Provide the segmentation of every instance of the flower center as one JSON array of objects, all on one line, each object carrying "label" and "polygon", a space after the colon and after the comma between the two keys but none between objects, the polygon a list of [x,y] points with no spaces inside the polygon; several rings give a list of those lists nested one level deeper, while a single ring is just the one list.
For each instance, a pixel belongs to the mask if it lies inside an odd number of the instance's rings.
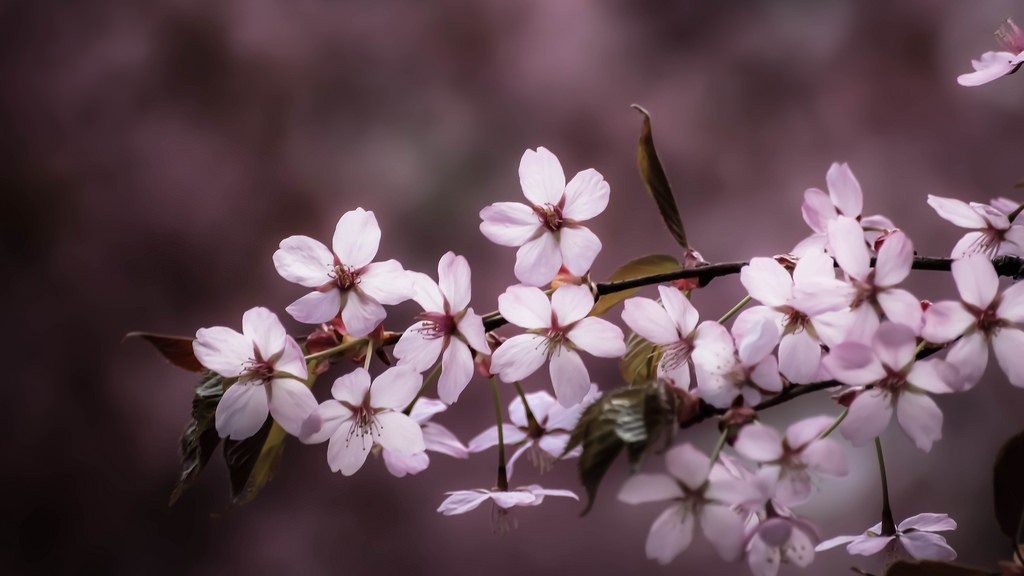
[{"label": "flower center", "polygon": [[360,282],[361,271],[349,266],[336,262],[332,270],[328,272],[328,276],[333,279],[333,284],[337,286],[340,290],[345,291],[349,290]]},{"label": "flower center", "polygon": [[550,231],[555,232],[561,229],[565,221],[563,216],[561,207],[549,204],[541,206],[534,206],[533,209],[543,226]]},{"label": "flower center", "polygon": [[431,339],[441,338],[450,336],[456,332],[456,324],[453,317],[447,314],[440,312],[423,312],[417,316],[417,320],[424,322],[424,325],[417,330],[426,338]]},{"label": "flower center", "polygon": [[358,438],[364,451],[372,447],[377,437],[379,437],[381,429],[379,422],[375,418],[372,409],[365,406],[355,407],[351,421],[351,425],[346,437],[346,446],[350,444],[354,438]]},{"label": "flower center", "polygon": [[978,329],[987,335],[992,336],[1000,329],[1006,325],[1007,323],[997,315],[995,302],[993,304],[977,313],[977,321]]},{"label": "flower center", "polygon": [[898,372],[887,367],[885,367],[887,375],[875,384],[876,387],[890,392],[891,393],[896,394],[906,386],[906,380],[905,376],[902,372]]},{"label": "flower center", "polygon": [[264,360],[257,349],[254,353],[254,357],[247,360],[242,364],[243,369],[243,373],[238,381],[250,382],[257,385],[261,385],[269,381],[272,377],[275,371],[273,365],[270,361]]}]

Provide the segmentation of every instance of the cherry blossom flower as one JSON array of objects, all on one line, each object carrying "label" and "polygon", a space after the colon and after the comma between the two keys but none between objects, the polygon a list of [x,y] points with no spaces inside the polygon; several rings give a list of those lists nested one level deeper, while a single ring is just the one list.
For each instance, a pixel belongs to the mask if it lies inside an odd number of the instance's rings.
[{"label": "cherry blossom flower", "polygon": [[708,457],[688,443],[673,448],[665,454],[665,461],[669,474],[635,474],[628,479],[619,492],[618,499],[627,504],[668,501],[672,504],[656,519],[649,532],[646,543],[646,556],[662,564],[668,564],[689,546],[692,540],[695,524],[699,522],[704,535],[723,559],[730,561],[738,558],[744,543],[743,518],[732,508],[734,492],[728,481],[708,481],[713,465]]},{"label": "cherry blossom flower", "polygon": [[578,497],[571,491],[562,489],[546,489],[536,484],[508,490],[490,489],[479,489],[452,491],[446,493],[447,497],[436,511],[446,516],[461,514],[474,510],[487,500],[491,500],[493,505],[492,512],[496,531],[507,532],[513,521],[509,516],[511,509],[516,506],[539,506],[547,496],[566,497],[574,499],[578,501]]},{"label": "cherry blossom flower", "polygon": [[807,300],[798,294],[811,292],[819,295],[830,292],[841,298],[849,289],[848,285],[835,277],[833,259],[823,253],[810,252],[796,261],[792,276],[775,258],[757,257],[741,270],[741,281],[751,297],[765,305],[746,309],[737,319],[734,328],[767,319],[777,324],[782,330],[778,353],[779,370],[791,383],[804,384],[821,380],[820,375],[821,343],[817,332],[825,327],[819,324],[823,312],[807,305]]},{"label": "cherry blossom flower", "polygon": [[742,456],[756,462],[762,463],[762,469],[772,473],[777,479],[773,499],[785,506],[796,506],[809,500],[812,490],[812,473],[835,477],[845,476],[848,472],[845,454],[839,444],[833,440],[818,438],[835,420],[828,416],[818,416],[799,421],[790,425],[784,437],[771,427],[759,424],[744,426],[740,431],[734,445],[735,450]]},{"label": "cherry blossom flower", "polygon": [[937,405],[926,393],[947,393],[957,390],[959,378],[956,368],[943,360],[935,359],[915,361],[916,337],[908,326],[884,321],[877,331],[870,345],[857,342],[847,342],[834,347],[823,361],[827,370],[839,381],[852,386],[871,386],[858,393],[850,405],[848,413],[839,428],[840,432],[856,446],[862,446],[871,441],[888,427],[894,408],[900,426],[918,448],[929,452],[933,442],[941,438],[943,415]]},{"label": "cherry blossom flower", "polygon": [[550,360],[549,371],[555,395],[561,405],[567,407],[580,403],[590,389],[591,379],[576,349],[583,350],[597,357],[613,358],[622,356],[626,350],[623,333],[617,326],[600,318],[587,316],[594,304],[593,295],[587,286],[564,285],[555,290],[550,301],[539,288],[519,285],[510,287],[498,298],[498,308],[503,317],[513,324],[527,329],[528,333],[511,337],[497,348],[491,358],[490,371],[506,382],[519,381],[534,373],[546,361]]},{"label": "cherry blossom flower", "polygon": [[978,86],[1016,72],[1024,61],[1024,34],[1015,24],[1012,20],[1008,19],[997,31],[995,36],[1005,50],[985,52],[978,60],[972,60],[973,72],[960,75],[957,80],[960,85],[969,87]]},{"label": "cherry blossom flower", "polygon": [[867,556],[874,555],[887,547],[898,554],[905,552],[914,559],[921,560],[951,561],[956,558],[956,552],[947,544],[946,539],[935,532],[957,529],[957,523],[946,514],[922,513],[905,520],[898,525],[896,534],[887,536],[881,535],[881,522],[868,529],[865,534],[853,536],[839,536],[824,541],[817,545],[815,550],[820,552],[847,543],[847,553]]},{"label": "cherry blossom flower", "polygon": [[966,203],[960,200],[929,195],[928,204],[944,219],[959,227],[971,230],[953,247],[951,258],[960,259],[975,254],[980,254],[990,258],[1000,255],[1011,255],[1024,256],[1024,226],[1012,224],[1008,218],[1009,212],[1002,211],[999,207],[1006,207],[1004,202],[997,206],[975,203]]},{"label": "cherry blossom flower", "polygon": [[[567,408],[560,405],[552,395],[543,391],[526,394],[526,405],[521,397],[517,397],[509,404],[508,412],[511,424],[502,424],[502,437],[506,446],[519,446],[506,463],[507,474],[511,478],[515,462],[525,453],[542,472],[548,471],[556,460],[565,457],[577,457],[581,451],[579,447],[563,456],[571,433],[584,410],[601,396],[596,385],[591,384],[590,389],[582,402]],[[498,445],[498,426],[492,426],[471,440],[468,446],[469,452],[476,453]],[[527,405],[533,417],[532,423],[526,411]]]},{"label": "cherry blossom flower", "polygon": [[524,195],[530,204],[499,202],[482,209],[480,231],[491,241],[502,246],[519,247],[514,272],[520,282],[535,286],[547,285],[563,265],[573,276],[582,276],[588,272],[602,245],[597,236],[581,223],[603,213],[608,203],[610,188],[600,173],[592,169],[580,171],[567,185],[562,167],[555,155],[540,146],[536,151],[527,149],[521,160],[519,174]]},{"label": "cherry blossom flower", "polygon": [[482,319],[468,306],[471,292],[470,268],[464,257],[447,252],[438,263],[438,284],[424,274],[413,273],[416,295],[414,299],[424,310],[417,323],[405,331],[393,350],[399,365],[408,364],[423,373],[441,357],[441,372],[438,382],[438,394],[441,400],[449,404],[455,403],[474,373],[473,351],[483,354],[490,354]]},{"label": "cherry blossom flower", "polygon": [[952,262],[952,273],[962,301],[944,301],[933,304],[926,312],[922,337],[932,343],[943,343],[955,340],[945,358],[959,370],[962,388],[971,388],[979,381],[988,363],[988,345],[990,341],[998,363],[1013,385],[1024,388],[1024,333],[1019,326],[1024,320],[1024,283],[1016,283],[1000,294],[998,276],[991,262],[984,256],[976,255]]},{"label": "cherry blossom flower", "polygon": [[442,401],[430,398],[420,397],[414,405],[409,415],[421,428],[425,451],[408,454],[383,448],[382,455],[386,467],[395,477],[403,477],[408,474],[416,474],[426,469],[430,462],[427,452],[438,452],[455,458],[464,459],[468,458],[469,452],[465,445],[447,428],[430,420],[433,416],[446,410],[448,405]]},{"label": "cherry blossom flower", "polygon": [[661,304],[651,299],[640,297],[625,299],[622,315],[623,321],[637,334],[662,348],[662,355],[657,368],[658,378],[679,389],[688,390],[690,382],[690,357],[695,346],[696,327],[699,319],[699,313],[685,296],[677,288],[666,286],[658,286]]},{"label": "cherry blossom flower", "polygon": [[867,241],[872,241],[880,232],[894,227],[889,219],[880,215],[862,217],[863,197],[860,184],[846,163],[833,163],[828,170],[826,177],[828,194],[816,188],[806,189],[801,210],[804,220],[813,231],[812,235],[798,243],[792,252],[800,257],[813,252],[828,251],[828,225],[840,215],[856,220],[861,227]]},{"label": "cherry blossom flower", "polygon": [[267,308],[257,307],[244,312],[242,320],[242,333],[226,327],[200,328],[192,345],[195,356],[203,366],[227,378],[238,379],[226,388],[215,412],[215,425],[221,437],[239,440],[252,436],[262,427],[269,413],[288,434],[298,435],[304,420],[316,407],[316,400],[304,381],[307,377],[307,366],[301,349],[294,339],[288,336],[278,317]]},{"label": "cherry blossom flower", "polygon": [[370,373],[361,367],[337,379],[332,386],[333,399],[322,402],[302,426],[301,441],[307,444],[316,444],[329,440],[327,458],[331,470],[349,477],[362,467],[371,449],[376,445],[398,454],[411,455],[425,450],[424,436],[419,423],[401,411],[415,398],[422,382],[422,376],[409,366],[395,366],[382,373],[371,383]]},{"label": "cherry blossom flower", "polygon": [[786,563],[805,568],[813,562],[816,543],[819,539],[816,528],[807,521],[786,516],[773,516],[757,523],[748,533],[746,549],[748,566],[755,576],[777,576],[781,564]]},{"label": "cherry blossom flower", "polygon": [[282,241],[273,258],[278,273],[287,280],[315,290],[289,305],[287,310],[297,321],[313,324],[328,322],[339,313],[349,334],[355,337],[367,336],[387,315],[382,305],[395,305],[415,296],[411,281],[398,261],[372,262],[378,250],[381,233],[373,213],[358,208],[344,214],[337,224],[333,240],[333,252],[321,243],[307,236],[292,236]]},{"label": "cherry blossom flower", "polygon": [[692,353],[697,382],[697,394],[708,403],[720,408],[728,408],[738,395],[742,395],[746,404],[752,406],[760,402],[764,393],[776,393],[782,390],[783,384],[775,356],[771,353],[779,339],[778,329],[773,321],[763,320],[746,332],[730,335],[726,328],[715,322],[704,322],[698,328],[697,339],[701,342]]}]

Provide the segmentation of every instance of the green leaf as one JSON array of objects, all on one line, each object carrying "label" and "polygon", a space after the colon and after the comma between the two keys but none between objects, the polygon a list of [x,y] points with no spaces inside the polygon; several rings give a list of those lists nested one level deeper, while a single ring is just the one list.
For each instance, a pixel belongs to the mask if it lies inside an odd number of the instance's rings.
[{"label": "green leaf", "polygon": [[637,160],[638,170],[648,192],[655,201],[662,218],[670,233],[679,245],[685,249],[689,248],[680,214],[670,185],[656,152],[653,141],[650,117],[647,111],[639,105],[631,105],[643,115],[643,122],[638,145]]},{"label": "green leaf", "polygon": [[885,572],[886,576],[998,576],[997,573],[959,565],[936,561],[919,561],[915,562],[897,561]]},{"label": "green leaf", "polygon": [[173,506],[181,496],[199,477],[220,442],[220,438],[215,427],[215,416],[216,408],[223,394],[223,377],[208,373],[208,377],[196,388],[192,403],[192,419],[186,428],[180,440],[181,475],[169,499],[169,506]]},{"label": "green leaf", "polygon": [[[633,260],[620,267],[610,275],[609,281],[615,281],[630,280],[636,278],[680,270],[682,266],[673,256],[661,254],[654,254],[641,257]],[[604,295],[599,298],[590,314],[592,316],[598,316],[602,315],[616,305],[637,292],[638,288],[631,289]]]},{"label": "green leaf", "polygon": [[283,454],[284,440],[287,435],[281,427],[269,418],[254,436],[239,441],[231,440],[224,440],[224,457],[228,466],[231,489],[232,503],[236,505],[242,505],[254,499],[276,472]]},{"label": "green leaf", "polygon": [[597,491],[603,478],[621,451],[625,448],[631,469],[635,471],[647,451],[671,421],[674,409],[671,405],[671,399],[664,394],[663,387],[655,382],[643,387],[622,388],[608,393],[586,409],[571,434],[565,453],[581,445],[582,450],[578,463],[580,478],[589,498],[581,515],[586,515],[594,505]]},{"label": "green leaf", "polygon": [[195,356],[193,349],[193,338],[142,332],[130,332],[123,338],[142,338],[151,344],[170,362],[177,367],[194,372],[201,372],[205,369]]},{"label": "green leaf", "polygon": [[658,346],[635,333],[631,333],[626,341],[627,350],[619,364],[620,370],[623,380],[631,386],[640,386],[656,379],[657,366],[663,352]]},{"label": "green leaf", "polygon": [[1002,532],[1016,542],[1022,514],[1024,514],[1024,431],[1009,439],[1002,447],[997,456],[994,468],[994,503],[996,516]]}]

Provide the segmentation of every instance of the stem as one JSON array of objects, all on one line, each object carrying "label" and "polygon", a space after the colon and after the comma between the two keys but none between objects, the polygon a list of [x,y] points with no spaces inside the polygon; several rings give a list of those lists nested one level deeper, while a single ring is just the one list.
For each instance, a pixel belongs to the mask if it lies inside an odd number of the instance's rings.
[{"label": "stem", "polygon": [[364,366],[365,371],[369,371],[372,356],[373,348],[373,342],[368,340],[367,345],[367,349],[365,357]]},{"label": "stem", "polygon": [[514,385],[522,401],[527,416],[528,424],[533,425],[539,425],[529,405],[524,392],[519,381],[515,381]]},{"label": "stem", "polygon": [[427,389],[437,378],[441,369],[441,365],[439,362],[424,381],[416,395],[403,412],[404,414],[409,415],[416,403],[423,395]]},{"label": "stem", "polygon": [[[1024,203],[1022,203],[1007,216],[1008,220],[1012,223],[1018,215],[1024,210]],[[1018,184],[1024,184],[1023,182]]]},{"label": "stem", "polygon": [[752,300],[752,296],[747,295],[724,315],[719,319],[718,324],[724,324],[735,315]]},{"label": "stem", "polygon": [[307,362],[321,358],[334,355],[348,350],[352,348],[358,347],[366,344],[369,340],[365,339],[356,339],[322,351],[313,354],[307,355],[304,358]]},{"label": "stem", "polygon": [[875,437],[875,444],[881,480],[883,504],[882,513],[882,536],[891,536],[896,534],[896,528],[890,505],[886,471],[880,437]]},{"label": "stem", "polygon": [[505,448],[503,436],[503,425],[500,400],[496,377],[492,375],[491,380],[497,426],[498,440],[498,468],[497,489],[500,491],[508,491],[508,481],[506,467],[505,452]]},{"label": "stem", "polygon": [[827,438],[830,434],[836,430],[848,414],[848,408],[844,408],[844,409],[831,426],[820,435],[819,434],[819,439],[823,439]]},{"label": "stem", "polygon": [[712,465],[717,461],[724,446],[727,440],[729,430],[729,426],[726,426],[722,431],[714,448],[710,457],[710,465]]}]

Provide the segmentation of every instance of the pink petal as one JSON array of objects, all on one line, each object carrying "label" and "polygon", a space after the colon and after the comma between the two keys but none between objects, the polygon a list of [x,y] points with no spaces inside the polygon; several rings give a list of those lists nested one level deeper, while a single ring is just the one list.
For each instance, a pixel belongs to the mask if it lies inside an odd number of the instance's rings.
[{"label": "pink petal", "polygon": [[[988,362],[988,346],[984,335],[979,332],[974,332],[964,336],[952,344],[946,355],[946,361],[953,365],[959,372],[960,382],[956,389],[960,391],[970,390],[981,379]],[[1006,352],[1020,356],[1019,349]]]},{"label": "pink petal", "polygon": [[943,419],[942,412],[931,398],[923,393],[905,392],[900,394],[896,402],[897,418],[901,427],[920,450],[929,451],[933,443],[941,438],[941,431]]},{"label": "pink petal", "polygon": [[974,72],[963,74],[957,77],[957,81],[961,86],[971,87],[978,86],[990,82],[1008,74],[1016,67],[1014,54],[1010,52],[997,51],[991,51],[983,54],[979,60],[972,60],[972,65]]},{"label": "pink petal", "polygon": [[561,346],[551,357],[549,369],[552,384],[556,398],[562,406],[569,407],[580,403],[586,395],[589,390],[591,382],[589,375],[581,358],[575,351]]},{"label": "pink petal", "polygon": [[536,485],[524,487],[537,497],[535,503],[530,505],[536,505],[541,503],[545,497],[550,496],[573,498],[578,501],[579,499],[573,491],[562,489],[546,489]]},{"label": "pink petal", "polygon": [[825,253],[818,252],[804,255],[797,262],[793,271],[793,284],[800,284],[809,280],[816,279],[835,280],[834,260]]},{"label": "pink petal", "polygon": [[783,469],[783,472],[777,484],[774,500],[787,507],[796,506],[804,503],[808,501],[812,495],[813,489],[811,477],[807,470],[787,467]]},{"label": "pink petal", "polygon": [[563,210],[563,217],[577,222],[591,219],[603,212],[609,203],[610,187],[601,174],[593,169],[586,169],[576,174],[565,187],[565,204]]},{"label": "pink petal", "polygon": [[974,315],[966,309],[962,302],[945,301],[932,304],[924,313],[921,335],[926,341],[938,344],[949,342],[961,336],[970,328],[976,324],[977,320]]},{"label": "pink petal", "polygon": [[883,243],[879,251],[875,271],[875,285],[882,287],[889,287],[897,285],[908,276],[913,262],[914,250],[911,240],[902,232],[893,232]]},{"label": "pink petal", "polygon": [[810,443],[802,452],[801,458],[810,470],[816,473],[836,477],[844,477],[850,472],[844,450],[840,444],[830,439],[822,439]]},{"label": "pink petal", "polygon": [[249,338],[234,330],[226,327],[199,328],[193,343],[193,351],[197,359],[205,367],[223,376],[231,378],[241,375],[245,370],[245,364],[254,358],[253,343]]},{"label": "pink petal", "polygon": [[277,360],[274,363],[274,368],[276,372],[296,376],[304,380],[308,377],[307,366],[302,349],[294,339],[289,336],[286,338],[284,348]]},{"label": "pink petal", "polygon": [[762,360],[772,351],[779,341],[779,330],[773,321],[762,321],[749,333],[736,341],[737,355],[744,366],[752,366]]},{"label": "pink petal", "polygon": [[903,521],[898,525],[898,530],[902,532],[912,529],[922,531],[932,532],[954,530],[957,528],[957,523],[946,514],[927,513],[923,513],[914,516]]},{"label": "pink petal", "polygon": [[985,256],[975,255],[963,259],[954,261],[952,265],[952,273],[961,297],[963,301],[982,309],[987,308],[994,298],[998,290],[998,277],[991,262]]},{"label": "pink petal", "polygon": [[519,381],[534,373],[547,359],[547,338],[534,334],[523,334],[514,336],[503,343],[494,351],[491,361],[491,373],[499,375],[504,382],[514,382]]},{"label": "pink petal", "polygon": [[474,312],[472,308],[467,308],[462,317],[456,323],[458,333],[462,335],[466,342],[477,352],[484,355],[490,355],[491,352],[486,340],[486,334],[481,317]]},{"label": "pink petal", "polygon": [[393,349],[393,354],[398,360],[398,365],[410,365],[419,372],[424,372],[434,364],[442,352],[444,342],[444,338],[430,337],[426,336],[423,331],[427,323],[419,322],[406,329]]},{"label": "pink petal", "polygon": [[540,289],[530,286],[517,285],[509,287],[498,298],[498,309],[502,316],[511,323],[517,326],[528,329],[545,329],[551,327],[552,308],[547,296]]},{"label": "pink petal", "polygon": [[699,319],[699,313],[686,296],[679,290],[675,288],[663,285],[658,287],[659,293],[662,300],[662,305],[665,309],[670,319],[675,323],[680,335],[684,336],[689,336],[696,327]]},{"label": "pink petal", "polygon": [[589,271],[594,261],[601,250],[602,244],[600,240],[589,228],[581,226],[563,227],[559,233],[559,247],[562,262],[568,271],[575,276],[583,276]]},{"label": "pink petal", "polygon": [[[777,361],[774,356],[769,355],[757,364],[750,373],[750,381],[764,392],[780,392],[784,386],[779,373]],[[759,400],[753,400],[752,404],[756,404]]]},{"label": "pink petal", "polygon": [[304,444],[317,444],[326,441],[337,432],[338,428],[352,418],[353,412],[338,401],[328,400],[318,406],[311,414],[303,424],[299,437]]},{"label": "pink petal", "polygon": [[389,305],[394,305],[413,298],[417,293],[417,283],[415,277],[406,272],[397,260],[388,260],[370,264],[365,267],[360,275],[358,288],[349,292],[361,292],[382,304]]},{"label": "pink petal", "polygon": [[816,232],[822,234],[827,232],[828,223],[837,217],[837,213],[836,208],[832,201],[826,193],[816,188],[806,189],[804,194],[804,198],[801,209],[803,218],[810,228]]},{"label": "pink petal", "polygon": [[378,301],[357,288],[349,291],[341,315],[345,327],[351,336],[358,338],[365,336],[374,330],[386,317],[386,312]]},{"label": "pink petal", "polygon": [[[526,403],[529,407],[534,417],[541,426],[549,428],[546,422],[550,413],[554,411],[564,410],[550,393],[543,390],[526,394]],[[509,419],[512,423],[524,428],[528,428],[528,419],[522,397],[517,396],[509,405],[508,413]]]},{"label": "pink petal", "polygon": [[852,542],[847,547],[848,553],[866,556],[869,556],[877,553],[884,549],[895,537],[893,536],[862,536]]},{"label": "pink petal", "polygon": [[426,448],[420,426],[410,417],[401,412],[393,411],[386,411],[378,414],[374,417],[379,429],[377,441],[384,449],[402,454],[409,455],[421,452]]},{"label": "pink petal", "polygon": [[363,404],[371,386],[371,378],[368,372],[362,367],[358,367],[351,372],[336,379],[332,386],[331,392],[333,397],[340,402],[353,406],[359,406]]},{"label": "pink petal", "polygon": [[299,322],[310,324],[318,324],[330,321],[337,315],[342,305],[343,298],[341,292],[335,287],[324,292],[314,291],[297,300],[287,307],[286,311]]},{"label": "pink petal", "polygon": [[460,340],[452,339],[442,358],[442,371],[437,384],[439,399],[448,404],[452,404],[456,401],[471,379],[475,370],[472,353],[467,345]]},{"label": "pink petal", "polygon": [[612,358],[620,357],[626,353],[623,331],[615,325],[601,318],[589,317],[579,321],[566,335],[574,346],[597,357]]},{"label": "pink petal", "polygon": [[827,173],[826,180],[831,200],[841,214],[853,218],[860,216],[862,211],[862,192],[859,183],[846,163],[833,163]]},{"label": "pink petal", "polygon": [[785,435],[786,443],[794,450],[800,450],[813,442],[826,430],[834,423],[835,418],[828,416],[814,416],[794,423],[788,427]]},{"label": "pink petal", "polygon": [[422,375],[408,365],[397,365],[386,370],[374,379],[369,391],[370,397],[370,405],[375,409],[389,409],[399,411],[404,410],[417,394],[422,386],[423,380]]},{"label": "pink petal", "polygon": [[619,501],[629,504],[639,504],[683,498],[684,494],[675,479],[663,474],[651,474],[639,473],[630,476],[620,489],[618,496]]},{"label": "pink petal", "polygon": [[388,450],[382,450],[382,457],[388,471],[394,476],[400,478],[410,475],[414,475],[426,469],[429,465],[429,457],[425,452],[421,452],[409,455],[404,455]]},{"label": "pink petal", "polygon": [[948,221],[961,228],[974,229],[981,229],[987,227],[987,223],[983,217],[966,203],[957,199],[928,195],[927,203],[937,212],[940,217]]},{"label": "pink petal", "polygon": [[953,561],[957,555],[942,536],[928,532],[913,532],[909,534],[901,534],[899,538],[900,543],[913,558],[920,560]]},{"label": "pink petal", "polygon": [[271,382],[269,390],[269,412],[276,422],[289,434],[295,436],[300,436],[303,424],[307,418],[317,407],[317,402],[309,388],[304,383],[288,378],[277,378]]},{"label": "pink petal", "polygon": [[469,451],[450,430],[436,423],[429,422],[421,426],[424,444],[427,450],[445,454],[452,457],[462,459],[468,458]]},{"label": "pink petal", "polygon": [[498,202],[484,208],[480,213],[482,221],[479,228],[481,232],[487,239],[496,244],[509,247],[519,247],[532,239],[542,232],[543,228],[537,216],[530,207],[522,203],[508,202]]},{"label": "pink petal", "polygon": [[285,342],[288,337],[285,330],[277,316],[267,308],[257,307],[245,312],[242,319],[242,333],[251,340],[264,359],[268,360],[284,351]]},{"label": "pink petal", "polygon": [[685,485],[692,490],[698,489],[708,477],[711,466],[710,458],[687,442],[669,450],[665,455],[665,464],[670,474],[681,481]]},{"label": "pink petal", "polygon": [[845,342],[832,348],[831,352],[821,361],[824,366],[835,379],[846,384],[856,386],[864,386],[878,381],[885,377],[885,370],[869,346],[855,342]]},{"label": "pink petal", "polygon": [[828,539],[821,542],[815,547],[815,551],[819,552],[831,549],[838,546],[857,540],[858,540],[864,536],[859,535],[855,536],[839,536]]},{"label": "pink petal", "polygon": [[745,538],[744,523],[740,515],[727,507],[713,504],[705,504],[700,513],[702,532],[723,560],[732,561],[736,559],[741,552]]},{"label": "pink petal", "polygon": [[1020,323],[1024,322],[1024,283],[1018,282],[1009,287],[1002,293],[998,307],[996,309],[996,315],[1000,318],[1013,323]]},{"label": "pink petal", "polygon": [[788,302],[792,294],[793,280],[789,272],[773,259],[766,257],[757,257],[750,260],[749,264],[741,269],[741,281],[751,297],[767,306],[781,306]]},{"label": "pink petal", "polygon": [[660,514],[653,524],[649,532],[645,547],[647,558],[654,560],[663,565],[668,564],[689,546],[693,539],[694,519],[683,506],[678,504],[670,507]]},{"label": "pink petal", "polygon": [[[468,444],[468,450],[472,453],[476,453],[498,445],[498,441],[497,426],[492,426],[472,439]],[[502,430],[503,440],[508,445],[513,445],[523,441],[527,438],[526,433],[514,426],[507,424],[502,424]]]},{"label": "pink petal", "polygon": [[1024,226],[1017,224],[1013,224],[1004,233],[1003,239],[998,248],[997,255],[1001,255],[1024,256]]},{"label": "pink petal", "polygon": [[840,425],[839,430],[854,446],[863,446],[872,441],[884,431],[891,419],[893,409],[891,396],[886,390],[872,389],[860,393],[853,401],[849,408],[848,415]]},{"label": "pink petal", "polygon": [[496,491],[491,493],[491,498],[498,507],[506,509],[516,506],[531,506],[537,503],[538,497],[534,494],[517,488],[515,491],[505,492]]},{"label": "pink petal", "polygon": [[621,317],[628,327],[642,337],[658,345],[668,345],[679,341],[680,336],[677,331],[677,327],[663,307],[653,300],[641,297],[625,299]]},{"label": "pink petal", "polygon": [[556,289],[551,297],[551,309],[559,327],[567,328],[585,317],[592,310],[594,303],[594,298],[589,287],[581,285],[570,285],[566,284]]},{"label": "pink petal", "polygon": [[529,149],[525,151],[520,163],[519,172],[520,181],[525,197],[534,204],[540,206],[546,204],[557,205],[562,198],[566,186],[563,168],[555,155],[542,146],[535,151]]},{"label": "pink petal", "polygon": [[951,252],[951,258],[956,259],[962,259],[972,255],[980,255],[986,257],[993,257],[996,246],[990,230],[983,231],[973,231],[966,234],[957,242]]},{"label": "pink petal", "polygon": [[310,288],[314,288],[332,280],[328,274],[334,267],[334,257],[328,248],[321,243],[311,238],[304,236],[292,236],[280,242],[280,248],[273,254],[273,262],[278,273],[286,280]]},{"label": "pink petal", "polygon": [[1024,387],[1024,355],[1022,351],[1024,347],[1024,332],[1015,328],[1002,328],[992,340],[992,346],[998,363],[1012,385],[1019,387]]},{"label": "pink petal", "polygon": [[241,383],[237,383],[227,388],[217,406],[215,416],[215,424],[219,435],[224,438],[239,440],[251,437],[263,426],[269,412],[267,394],[264,386],[260,385]]},{"label": "pink petal", "polygon": [[328,443],[327,458],[330,469],[335,472],[339,471],[345,476],[350,476],[359,470],[364,463],[373,444],[372,439],[359,433],[353,433],[352,430],[356,423],[349,421],[342,424],[330,438]]},{"label": "pink petal", "polygon": [[817,381],[820,369],[822,349],[819,343],[811,336],[807,330],[800,330],[794,333],[783,335],[779,345],[778,356],[779,370],[786,379],[795,384],[805,384]]},{"label": "pink petal", "polygon": [[468,512],[478,507],[482,503],[490,499],[490,493],[482,490],[464,490],[462,491],[448,492],[448,497],[442,502],[437,511],[446,516],[461,514]]},{"label": "pink petal", "polygon": [[372,262],[378,250],[381,232],[373,212],[357,208],[344,214],[337,224],[332,243],[334,252],[342,264],[356,269],[361,268]]},{"label": "pink petal", "polygon": [[883,322],[875,333],[872,344],[872,348],[879,361],[884,365],[895,371],[902,371],[906,365],[914,361],[916,346],[916,340],[913,330],[905,325],[888,322]]},{"label": "pink petal", "polygon": [[750,460],[767,463],[776,461],[783,456],[782,437],[771,427],[758,424],[753,424],[742,427],[735,441],[734,448],[740,455]]},{"label": "pink petal", "polygon": [[933,393],[948,393],[960,389],[962,382],[959,370],[948,362],[938,359],[928,359],[915,362],[906,377],[908,383],[921,390]]},{"label": "pink petal", "polygon": [[546,231],[518,248],[514,270],[516,277],[522,283],[533,286],[540,286],[547,285],[553,279],[560,269],[562,264],[562,255],[558,241],[552,233]]},{"label": "pink petal", "polygon": [[439,286],[453,313],[463,310],[468,306],[471,296],[471,270],[466,259],[451,252],[447,252],[438,263]]},{"label": "pink petal", "polygon": [[447,410],[448,405],[436,399],[425,397],[420,397],[415,404],[409,415],[418,423],[422,425],[426,423],[434,416]]},{"label": "pink petal", "polygon": [[863,230],[857,221],[845,216],[841,216],[829,223],[829,242],[833,256],[844,272],[850,276],[862,281],[867,278],[870,264],[870,257],[865,243]]}]

